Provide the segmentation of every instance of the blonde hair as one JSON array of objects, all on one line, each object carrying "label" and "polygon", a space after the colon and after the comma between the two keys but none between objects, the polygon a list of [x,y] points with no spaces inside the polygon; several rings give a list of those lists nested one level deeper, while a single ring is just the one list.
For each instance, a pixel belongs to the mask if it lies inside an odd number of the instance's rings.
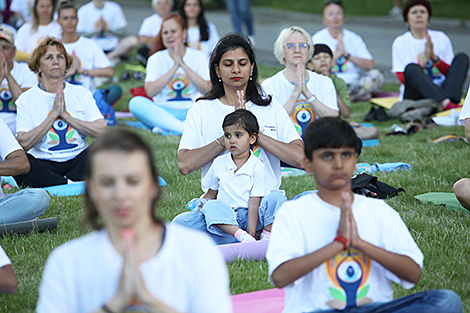
[{"label": "blonde hair", "polygon": [[304,28],[296,26],[292,26],[290,27],[286,27],[282,29],[274,45],[274,54],[277,59],[281,64],[285,65],[285,52],[284,48],[288,38],[293,33],[297,32],[301,33],[304,37],[309,46],[308,57],[308,61],[312,58],[314,51],[313,43],[310,35]]}]

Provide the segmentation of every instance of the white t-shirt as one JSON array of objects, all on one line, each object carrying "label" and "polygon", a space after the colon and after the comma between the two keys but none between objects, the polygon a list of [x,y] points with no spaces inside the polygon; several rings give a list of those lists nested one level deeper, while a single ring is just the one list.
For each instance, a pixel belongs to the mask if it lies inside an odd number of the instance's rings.
[{"label": "white t-shirt", "polygon": [[156,13],[144,19],[138,33],[139,36],[143,36],[154,37],[159,33],[163,19]]},{"label": "white t-shirt", "polygon": [[[364,59],[372,60],[373,58],[367,48],[366,44],[360,36],[353,32],[343,28],[343,43],[345,51],[353,56]],[[344,57],[337,58],[337,60],[331,71],[346,82],[349,85],[355,81],[360,76],[361,68],[352,62]],[[338,40],[332,37],[327,28],[324,28],[313,35],[312,38],[313,44],[326,44],[333,51],[335,52]]]},{"label": "white t-shirt", "polygon": [[[73,51],[75,54],[79,60],[81,69],[88,70],[106,68],[112,66],[107,56],[94,40],[81,36],[75,43],[63,43],[68,54],[72,55]],[[93,94],[96,88],[93,83],[93,78],[90,76],[82,75],[78,73],[67,78],[67,82],[76,85],[80,85],[89,90]]]},{"label": "white t-shirt", "polygon": [[265,196],[265,169],[263,163],[250,152],[250,156],[246,162],[238,171],[234,172],[237,167],[232,158],[230,153],[223,154],[215,159],[202,181],[202,185],[213,190],[218,190],[217,199],[232,208],[248,208],[249,201],[250,197],[261,197]]},{"label": "white t-shirt", "polygon": [[[317,97],[317,99],[331,109],[338,110],[336,91],[333,82],[329,77],[315,73],[311,71],[307,71],[309,75],[307,82],[307,86],[311,93]],[[295,85],[289,81],[287,79],[282,71],[280,71],[272,77],[266,79],[262,84],[262,86],[266,93],[271,95],[275,98],[283,105],[285,104],[294,91]],[[293,111],[290,116],[298,133],[302,136],[307,126],[316,119],[316,114],[302,93],[297,101]]]},{"label": "white t-shirt", "polygon": [[[153,97],[154,102],[164,106],[180,109],[187,109],[193,105],[195,99],[200,96],[199,91],[191,81],[189,77],[185,72],[182,67],[179,67],[171,79],[158,94]],[[174,61],[166,49],[155,53],[148,58],[145,82],[155,81],[169,71],[174,66]],[[188,66],[198,75],[205,80],[209,80],[209,67],[207,58],[203,53],[194,49],[187,49],[183,59],[184,63]]]},{"label": "white t-shirt", "polygon": [[[152,295],[177,311],[190,313],[195,312],[232,312],[230,297],[228,275],[222,255],[208,236],[200,232],[176,224],[167,224],[164,242],[158,254],[139,265],[143,281],[147,289]],[[100,308],[116,294],[120,284],[123,262],[123,258],[114,248],[105,230],[100,230],[63,244],[50,254],[45,267],[39,291],[39,298],[36,309],[38,313],[72,312],[92,312]]]},{"label": "white t-shirt", "polygon": [[[11,4],[10,5],[10,10],[13,12],[17,12],[21,14],[27,23],[28,22],[29,22],[31,18],[32,9],[34,4],[34,0],[12,0]],[[23,22],[19,19],[18,19],[17,23],[17,27],[21,26]]]},{"label": "white t-shirt", "polygon": [[209,37],[207,41],[200,41],[200,30],[199,26],[193,27],[187,29],[187,41],[188,47],[196,49],[205,53],[208,59],[210,59],[210,56],[213,50],[220,38],[217,30],[215,26],[212,22],[207,22],[208,25]]},{"label": "white t-shirt", "polygon": [[62,39],[62,27],[55,21],[53,21],[47,25],[39,25],[37,31],[33,33],[31,23],[29,22],[25,24],[18,30],[15,42],[15,45],[18,50],[25,53],[31,53],[41,41],[45,38],[50,36],[58,39]]},{"label": "white t-shirt", "polygon": [[6,254],[1,246],[0,247],[0,268],[4,267],[4,266],[12,264],[9,258]]},{"label": "white t-shirt", "polygon": [[[321,309],[345,308],[347,299],[358,305],[364,304],[368,301],[379,302],[388,302],[394,298],[390,280],[408,289],[415,284],[401,279],[391,272],[356,249],[351,249],[349,254],[343,251],[302,277],[285,287],[285,308],[283,312],[308,312]],[[284,203],[277,213],[267,251],[267,258],[269,265],[269,275],[283,263],[294,258],[300,257],[322,248],[332,242],[336,235],[340,219],[340,209],[322,200],[315,191],[300,196]],[[423,255],[398,213],[382,200],[367,198],[361,195],[354,195],[352,208],[359,236],[364,240],[385,250],[410,257],[421,267],[423,266]]]},{"label": "white t-shirt", "polygon": [[[411,63],[419,64],[419,59],[424,56],[426,38],[422,39],[415,39],[409,30],[405,33],[397,37],[392,44],[392,73],[404,72],[406,66]],[[433,44],[433,48],[435,55],[439,57],[441,60],[450,65],[454,57],[453,48],[450,40],[442,31],[427,30]],[[439,70],[432,60],[428,60],[424,70],[436,86],[441,86],[445,79],[445,77]],[[401,97],[402,98],[404,91],[404,85],[400,85]]]},{"label": "white t-shirt", "polygon": [[[6,78],[1,82],[0,91],[0,116],[7,124],[13,134],[16,134],[16,107],[15,102],[12,102],[12,96],[7,79]],[[13,63],[13,67],[10,73],[13,78],[18,84],[20,88],[30,88],[38,84],[37,75],[31,71],[26,63],[21,63],[14,61]]]},{"label": "white t-shirt", "polygon": [[[86,136],[80,133],[62,120],[57,119],[42,140],[27,152],[37,158],[60,162],[64,162],[74,158],[85,149],[87,148]],[[51,112],[56,95],[55,93],[49,93],[36,86],[21,94],[17,101],[17,132],[27,132],[39,126]],[[66,83],[64,90],[65,103],[67,112],[73,117],[83,121],[92,122],[103,118],[90,92],[82,87]]]},{"label": "white t-shirt", "polygon": [[[89,33],[96,30],[98,21],[102,17],[107,25],[107,30],[116,31],[127,26],[127,21],[120,5],[114,2],[106,1],[103,8],[101,9],[96,8],[92,1],[82,6],[77,12],[79,21],[77,25],[77,32],[82,33]],[[119,44],[119,38],[113,34],[106,32],[105,33],[92,36],[92,39],[105,51],[113,50]]]},{"label": "white t-shirt", "polygon": [[[7,125],[1,117],[0,120],[0,156],[1,160],[0,161],[4,161],[7,156],[11,153],[17,150],[21,150],[21,147],[11,132]],[[2,189],[0,187],[0,199],[4,197]],[[0,259],[0,267],[2,267],[1,262],[1,256]],[[1,176],[0,179],[1,181]]]},{"label": "white t-shirt", "polygon": [[464,126],[465,124],[465,120],[468,118],[470,118],[470,86],[466,96],[460,115],[459,120]]},{"label": "white t-shirt", "polygon": [[[178,151],[184,149],[193,149],[200,148],[207,145],[223,135],[222,123],[226,115],[234,111],[234,107],[226,105],[217,99],[213,100],[203,100],[197,101],[189,111],[186,120]],[[285,143],[289,143],[300,138],[284,108],[274,99],[269,106],[261,106],[254,104],[250,101],[246,103],[246,108],[250,111],[257,117],[259,125],[264,128],[264,134],[281,142]],[[266,151],[257,144],[252,150],[254,155],[258,157],[264,164],[266,171],[266,193],[278,191],[281,183],[281,175],[280,160]],[[205,179],[204,178],[213,161],[212,161],[202,167],[201,179]],[[208,188],[202,184],[202,188],[205,192]],[[226,151],[223,153],[230,153]]]}]

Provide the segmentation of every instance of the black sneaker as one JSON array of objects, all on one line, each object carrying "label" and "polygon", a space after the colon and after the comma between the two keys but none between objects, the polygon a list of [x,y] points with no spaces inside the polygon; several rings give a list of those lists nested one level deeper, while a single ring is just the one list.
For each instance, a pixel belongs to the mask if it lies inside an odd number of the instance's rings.
[{"label": "black sneaker", "polygon": [[370,111],[363,119],[363,121],[372,121],[376,120],[376,112],[375,107],[372,106]]},{"label": "black sneaker", "polygon": [[377,121],[385,121],[390,119],[390,118],[383,107],[379,107],[376,111],[376,116],[375,116]]}]

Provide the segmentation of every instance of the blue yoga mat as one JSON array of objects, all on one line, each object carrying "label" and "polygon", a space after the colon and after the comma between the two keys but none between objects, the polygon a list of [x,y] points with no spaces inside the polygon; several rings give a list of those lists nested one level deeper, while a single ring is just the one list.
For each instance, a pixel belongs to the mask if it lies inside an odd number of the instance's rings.
[{"label": "blue yoga mat", "polygon": [[[152,130],[140,121],[125,121],[125,124],[129,125],[129,126],[142,129],[145,129]],[[175,133],[166,131],[161,130],[163,131],[159,131],[158,133],[164,136],[177,135],[179,135]]]}]

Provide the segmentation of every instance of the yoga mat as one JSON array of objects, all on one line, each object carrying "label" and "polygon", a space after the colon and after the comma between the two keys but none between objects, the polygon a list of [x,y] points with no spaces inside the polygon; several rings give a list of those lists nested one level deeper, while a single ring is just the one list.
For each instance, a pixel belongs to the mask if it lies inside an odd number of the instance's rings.
[{"label": "yoga mat", "polygon": [[364,147],[369,147],[380,146],[380,143],[378,139],[370,139],[366,140],[362,140],[363,146]]},{"label": "yoga mat", "polygon": [[374,95],[374,98],[381,98],[390,97],[394,97],[398,98],[399,96],[399,92],[389,91],[383,92],[383,91]]},{"label": "yoga mat", "polygon": [[57,228],[57,217],[42,219],[36,219],[34,220],[21,222],[4,224],[0,224],[0,236],[7,235],[15,233],[20,234],[24,233],[28,233],[32,231],[38,231],[40,232]]},{"label": "yoga mat", "polygon": [[303,170],[298,168],[286,167],[281,167],[281,177],[295,176],[299,176],[308,174],[307,172]]},{"label": "yoga mat", "polygon": [[283,289],[274,288],[274,289],[265,290],[235,295],[232,296],[233,310],[234,313],[281,313],[285,306],[285,293]]},{"label": "yoga mat", "polygon": [[370,102],[377,105],[381,106],[387,109],[391,109],[394,104],[399,101],[398,98],[398,96],[394,96],[392,97],[388,97],[374,98],[370,99]]},{"label": "yoga mat", "polygon": [[464,208],[457,199],[454,193],[433,192],[429,193],[423,194],[414,197],[422,202],[429,202],[440,205],[445,205],[446,209],[451,209],[470,214],[470,211]]},{"label": "yoga mat", "polygon": [[132,127],[143,129],[151,129],[142,123],[143,122],[137,121],[125,121],[125,125],[126,124]]},{"label": "yoga mat", "polygon": [[127,112],[117,111],[116,113],[115,111],[116,118],[128,118],[133,117],[133,113],[131,112]]},{"label": "yoga mat", "polygon": [[258,241],[241,243],[227,244],[218,246],[224,256],[226,263],[231,263],[237,259],[248,260],[254,260],[265,259],[266,255],[267,248],[269,240]]}]

